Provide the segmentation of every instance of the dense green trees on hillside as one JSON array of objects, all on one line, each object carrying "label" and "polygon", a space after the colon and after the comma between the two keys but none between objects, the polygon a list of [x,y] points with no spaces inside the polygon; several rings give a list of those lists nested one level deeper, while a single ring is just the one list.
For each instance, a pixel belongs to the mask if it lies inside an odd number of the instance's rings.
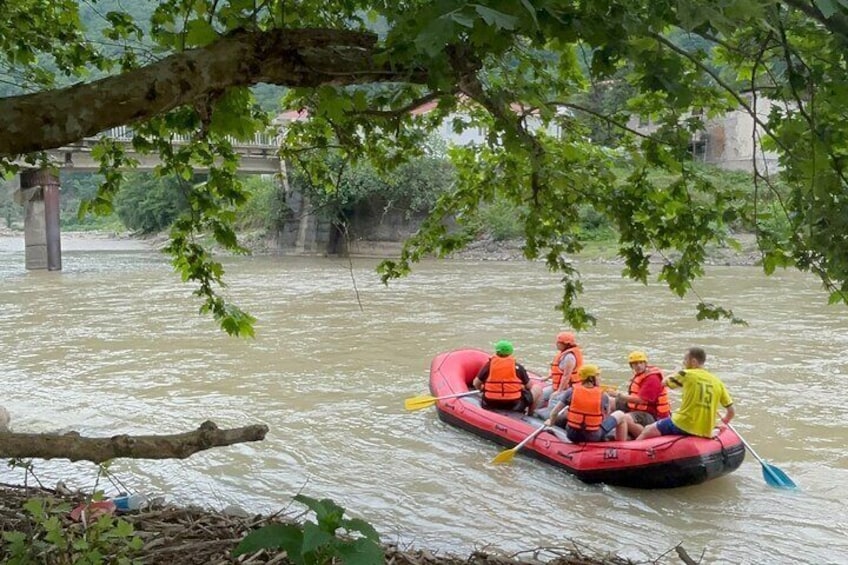
[{"label": "dense green trees on hillside", "polygon": [[[468,230],[448,231],[446,217],[471,222],[480,207],[501,200],[518,210],[528,259],[539,258],[564,275],[562,313],[577,328],[593,321],[579,305],[580,276],[562,254],[580,250],[580,211],[589,208],[615,226],[628,277],[644,282],[651,273],[650,255],[655,249],[670,252],[656,274],[677,294],[685,294],[702,271],[706,245],[726,239],[728,223],[742,223],[757,230],[765,271],[789,265],[818,274],[836,302],[848,299],[848,215],[845,211],[848,122],[841,116],[848,84],[844,46],[848,38],[848,7],[840,0],[699,0],[694,2],[511,0],[312,1],[159,0],[148,23],[121,8],[102,14],[104,40],[119,50],[107,57],[102,43],[85,40],[74,0],[21,0],[9,4],[0,23],[0,65],[33,95],[0,99],[0,158],[30,153],[125,123],[134,123],[137,149],[158,152],[166,163],[164,173],[190,179],[194,166],[210,167],[209,180],[186,191],[187,212],[176,220],[169,249],[185,278],[196,281],[205,306],[232,333],[250,333],[250,317],[220,299],[215,289],[223,270],[192,237],[199,231],[213,233],[219,243],[237,250],[232,210],[246,200],[226,135],[248,137],[268,124],[248,88],[261,83],[287,87],[286,108],[309,108],[311,119],[289,128],[283,154],[291,160],[310,154],[304,169],[315,187],[331,191],[336,184],[324,150],[352,164],[370,161],[381,175],[422,154],[424,142],[439,122],[463,106],[468,117],[451,124],[458,130],[483,131],[484,141],[450,151],[456,182],[439,199],[421,230],[410,238],[400,258],[382,265],[386,279],[402,275],[423,255],[448,253],[468,242]],[[763,171],[755,172],[755,197],[751,203],[689,160],[689,136],[704,125],[690,110],[702,108],[707,118],[739,107],[756,115],[760,127],[751,134],[779,153],[786,187],[780,191]],[[107,176],[96,205],[105,209],[118,188],[125,159],[119,148],[106,143],[98,150]],[[590,108],[595,124],[577,119],[594,87],[613,84],[609,99]],[[649,116],[658,129],[648,137],[631,132],[624,121],[631,115]],[[172,133],[194,134],[193,144],[177,148],[167,142]],[[437,102],[436,111],[421,115],[409,111],[424,102]],[[768,116],[757,114],[758,100],[777,100]],[[602,123],[615,151],[594,141]],[[781,213],[788,231],[774,231],[773,210]],[[535,120],[559,128],[560,136],[529,125]],[[71,89],[56,89],[69,80],[82,82]],[[723,314],[702,304],[701,315]],[[380,21],[384,35],[369,32]]]}]

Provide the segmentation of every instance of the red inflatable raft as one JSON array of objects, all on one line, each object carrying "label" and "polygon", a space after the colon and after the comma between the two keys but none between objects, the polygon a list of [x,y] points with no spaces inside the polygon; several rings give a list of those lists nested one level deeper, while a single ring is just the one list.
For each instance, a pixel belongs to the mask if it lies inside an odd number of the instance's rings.
[{"label": "red inflatable raft", "polygon": [[[644,489],[677,487],[698,484],[732,472],[740,466],[746,451],[738,436],[726,428],[716,438],[710,439],[688,436],[667,436],[638,441],[619,442],[615,441],[575,444],[566,440],[564,429],[554,428],[540,434],[522,448],[520,452],[561,468],[587,483],[599,483]],[[486,410],[480,406],[479,394],[440,400],[436,404],[439,417],[446,422],[508,447],[513,447],[541,425],[543,420],[516,412]],[[431,363],[430,376],[430,390],[435,397],[467,392],[475,375],[490,356],[486,352],[474,349],[462,349],[437,355]]]}]

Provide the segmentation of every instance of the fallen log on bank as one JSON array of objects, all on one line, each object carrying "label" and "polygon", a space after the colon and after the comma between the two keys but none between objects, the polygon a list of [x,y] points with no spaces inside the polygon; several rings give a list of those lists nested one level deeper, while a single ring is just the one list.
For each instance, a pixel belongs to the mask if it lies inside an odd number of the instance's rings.
[{"label": "fallen log on bank", "polygon": [[195,431],[169,435],[117,435],[107,438],[82,437],[78,432],[69,432],[61,435],[5,432],[0,433],[0,458],[39,459],[49,459],[60,458],[75,461],[85,460],[98,463],[118,458],[149,459],[184,459],[200,451],[239,443],[263,440],[268,431],[267,425],[254,425],[230,429],[220,429],[213,421],[205,421]]}]

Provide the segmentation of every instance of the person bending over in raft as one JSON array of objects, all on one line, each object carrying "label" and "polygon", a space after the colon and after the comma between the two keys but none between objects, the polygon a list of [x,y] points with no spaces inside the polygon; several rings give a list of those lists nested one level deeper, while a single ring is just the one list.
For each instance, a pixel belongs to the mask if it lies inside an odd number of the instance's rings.
[{"label": "person bending over in raft", "polygon": [[471,384],[478,390],[482,391],[482,407],[489,409],[524,411],[528,414],[532,414],[542,393],[542,388],[538,385],[531,385],[528,373],[524,367],[516,361],[513,355],[514,348],[511,342],[502,339],[495,344],[495,354],[479,371]]},{"label": "person bending over in raft", "polygon": [[637,439],[644,439],[664,435],[691,435],[709,438],[713,436],[715,418],[720,404],[725,407],[726,413],[722,420],[727,425],[735,415],[731,397],[722,381],[704,369],[706,354],[701,347],[693,347],[688,349],[684,355],[683,363],[685,368],[677,373],[664,379],[663,384],[671,388],[683,387],[681,406],[669,416],[645,427]]},{"label": "person bending over in raft", "polygon": [[630,414],[634,424],[628,428],[628,435],[635,438],[640,434],[644,427],[670,415],[671,410],[668,398],[668,388],[663,385],[663,376],[661,371],[656,367],[648,365],[647,355],[641,351],[633,351],[628,356],[628,362],[633,372],[633,376],[630,382],[626,393],[618,392],[611,396],[616,402],[615,408]]},{"label": "person bending over in raft", "polygon": [[615,431],[615,440],[626,441],[628,425],[634,423],[630,416],[619,410],[610,413],[610,399],[603,391],[600,385],[600,370],[596,365],[588,364],[582,366],[579,371],[580,383],[576,384],[566,391],[563,397],[553,408],[550,416],[544,423],[549,426],[556,421],[564,407],[568,407],[565,425],[567,439],[574,443],[605,441],[612,431]]}]

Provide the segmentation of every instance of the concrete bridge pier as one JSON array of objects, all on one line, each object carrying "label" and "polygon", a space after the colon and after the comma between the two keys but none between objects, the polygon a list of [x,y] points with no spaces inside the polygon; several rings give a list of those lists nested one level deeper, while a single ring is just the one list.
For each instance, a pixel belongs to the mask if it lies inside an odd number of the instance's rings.
[{"label": "concrete bridge pier", "polygon": [[40,270],[57,271],[62,269],[61,254],[61,241],[59,223],[60,204],[58,172],[54,169],[44,168],[40,169],[25,169],[20,174],[20,190],[17,196],[19,201],[24,207],[25,269],[30,270]]}]

